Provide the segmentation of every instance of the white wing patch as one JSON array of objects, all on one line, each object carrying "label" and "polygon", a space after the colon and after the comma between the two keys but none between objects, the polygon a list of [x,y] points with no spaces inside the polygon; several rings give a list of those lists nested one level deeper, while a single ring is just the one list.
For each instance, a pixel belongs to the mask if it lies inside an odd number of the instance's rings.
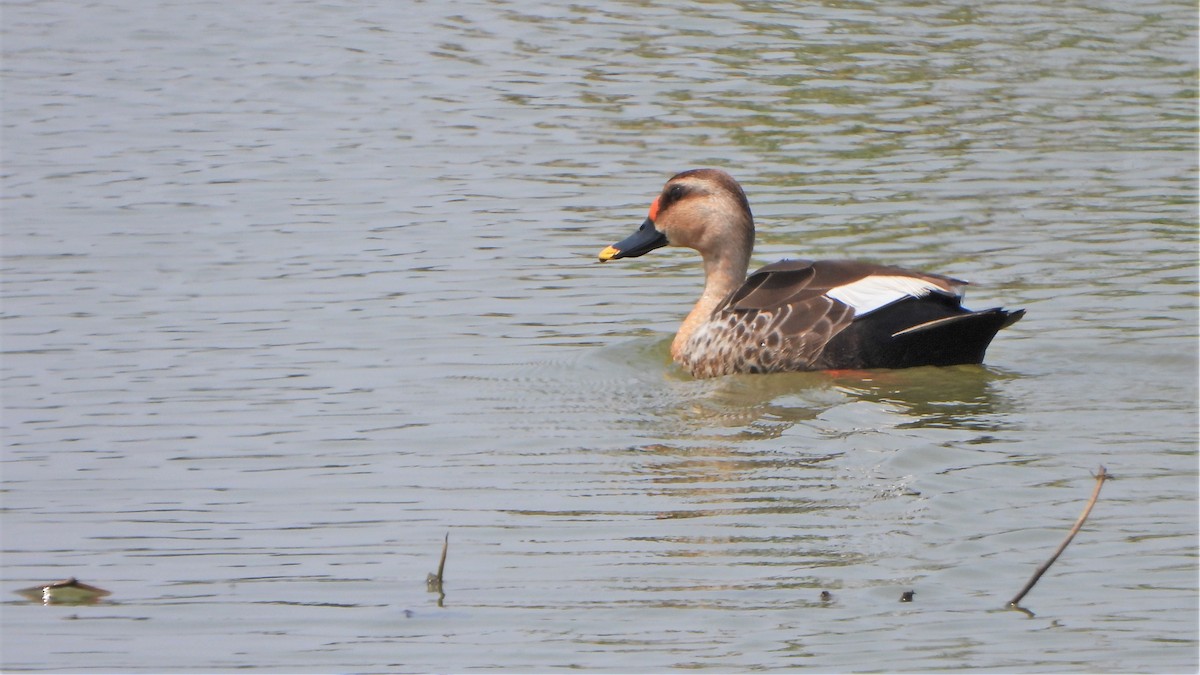
[{"label": "white wing patch", "polygon": [[950,291],[930,281],[916,277],[899,276],[872,275],[848,284],[833,288],[826,292],[826,296],[843,303],[854,309],[856,318],[877,310],[892,303],[907,297],[922,297],[934,292],[962,297],[963,291],[962,286],[956,286]]}]

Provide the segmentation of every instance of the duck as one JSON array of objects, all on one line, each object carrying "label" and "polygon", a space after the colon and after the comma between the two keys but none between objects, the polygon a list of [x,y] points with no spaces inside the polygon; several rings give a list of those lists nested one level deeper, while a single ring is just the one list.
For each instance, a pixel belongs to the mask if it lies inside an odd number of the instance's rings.
[{"label": "duck", "polygon": [[599,262],[639,257],[666,245],[696,249],[702,260],[705,278],[704,289],[672,340],[671,359],[699,379],[739,374],[809,371],[894,369],[983,363],[986,350],[997,333],[1024,317],[1024,310],[987,309],[973,312],[961,305],[968,282],[943,275],[854,260],[819,260],[787,259],[767,265],[747,276],[755,239],[754,219],[744,189],[730,174],[717,168],[687,170],[672,176],[650,206],[647,218],[633,234],[599,252]]}]

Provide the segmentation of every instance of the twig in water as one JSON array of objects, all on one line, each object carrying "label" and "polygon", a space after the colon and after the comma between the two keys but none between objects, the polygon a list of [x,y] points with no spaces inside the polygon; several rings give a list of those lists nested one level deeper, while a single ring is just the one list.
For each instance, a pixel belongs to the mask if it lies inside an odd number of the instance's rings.
[{"label": "twig in water", "polygon": [[432,573],[427,575],[427,589],[431,592],[442,592],[443,575],[448,549],[448,533],[446,533],[441,554],[440,560],[436,574]]},{"label": "twig in water", "polygon": [[1102,486],[1108,476],[1104,466],[1100,466],[1096,478],[1096,484],[1092,494],[1085,508],[1064,540],[1050,558],[1037,569],[1032,577],[1014,598],[1008,602],[1008,606],[1016,608],[1019,603],[1063,552],[1084,524],[1097,500]]}]

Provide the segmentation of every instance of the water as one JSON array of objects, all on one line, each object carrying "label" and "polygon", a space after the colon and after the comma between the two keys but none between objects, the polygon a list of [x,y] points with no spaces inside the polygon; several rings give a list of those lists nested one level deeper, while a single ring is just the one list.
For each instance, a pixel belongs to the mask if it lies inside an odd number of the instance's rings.
[{"label": "water", "polygon": [[[196,3],[9,3],[3,15],[3,543],[2,665],[8,671],[541,671],[788,670],[1195,671],[1197,660],[1196,17],[1192,3],[845,4],[447,2],[202,5]],[[760,225],[756,264],[792,256],[865,258],[971,278],[970,305],[1024,307],[1030,315],[995,341],[987,366],[837,376],[818,373],[692,381],[667,362],[666,345],[701,283],[695,255],[675,250],[600,266],[594,254],[633,229],[665,179],[679,169],[722,165],[744,182]],[[1083,532],[1023,603],[1033,616],[1003,608],[1079,515],[1101,464],[1114,474]],[[39,606],[12,592],[72,575],[114,593],[96,606]],[[448,531],[444,599],[425,590]]]}]

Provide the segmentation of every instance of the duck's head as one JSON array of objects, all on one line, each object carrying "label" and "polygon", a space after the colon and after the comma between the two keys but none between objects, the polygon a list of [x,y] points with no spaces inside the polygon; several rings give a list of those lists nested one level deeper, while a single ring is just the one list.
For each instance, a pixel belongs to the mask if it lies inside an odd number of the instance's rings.
[{"label": "duck's head", "polygon": [[601,262],[615,259],[637,257],[663,246],[679,246],[697,249],[706,259],[711,255],[731,254],[748,259],[754,240],[753,220],[747,199],[741,187],[729,174],[717,169],[694,169],[677,174],[668,181],[660,194],[651,204],[648,216],[636,232],[623,240],[602,250],[598,256]]}]

